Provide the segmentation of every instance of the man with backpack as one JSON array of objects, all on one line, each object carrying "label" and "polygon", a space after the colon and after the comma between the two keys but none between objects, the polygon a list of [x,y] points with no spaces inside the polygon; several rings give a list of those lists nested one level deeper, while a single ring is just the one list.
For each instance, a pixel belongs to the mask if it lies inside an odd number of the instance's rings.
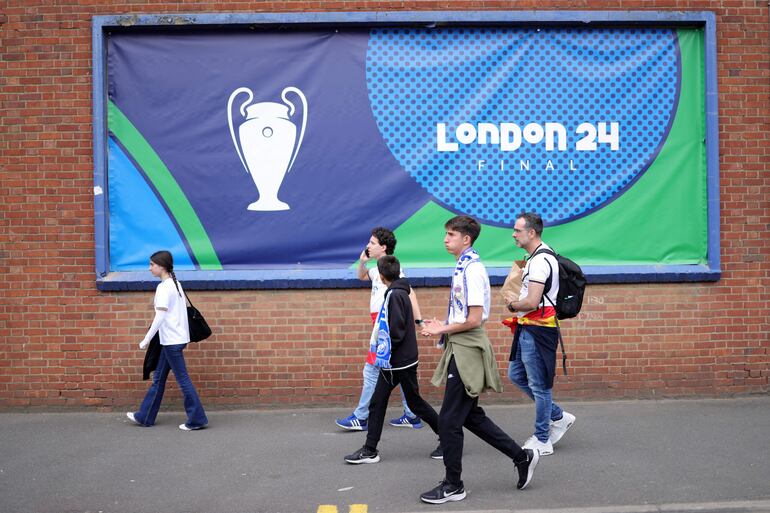
[{"label": "man with backpack", "polygon": [[553,250],[541,240],[543,225],[542,217],[534,212],[525,212],[518,215],[514,227],[513,237],[517,246],[522,248],[530,255],[523,270],[521,291],[518,298],[506,297],[508,310],[516,314],[511,327],[514,333],[508,373],[509,379],[536,403],[535,433],[524,443],[523,448],[538,450],[542,456],[553,454],[553,448],[575,421],[575,416],[563,410],[552,399],[552,390],[556,369],[556,353],[559,341],[557,310],[560,282],[560,272],[559,263]]}]

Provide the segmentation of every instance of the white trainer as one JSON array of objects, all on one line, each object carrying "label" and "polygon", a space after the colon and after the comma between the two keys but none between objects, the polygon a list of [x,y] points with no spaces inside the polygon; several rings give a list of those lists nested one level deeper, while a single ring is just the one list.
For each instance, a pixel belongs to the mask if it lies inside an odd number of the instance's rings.
[{"label": "white trainer", "polygon": [[557,421],[551,421],[550,440],[552,444],[556,444],[574,423],[577,417],[563,410],[563,418]]},{"label": "white trainer", "polygon": [[180,424],[178,429],[185,431],[193,431],[202,429],[207,426],[206,425],[198,427],[190,427],[185,424]]},{"label": "white trainer", "polygon": [[550,455],[554,453],[552,442],[550,439],[545,443],[540,441],[533,435],[528,439],[522,447],[524,449],[528,449],[537,450],[541,456],[545,456]]}]

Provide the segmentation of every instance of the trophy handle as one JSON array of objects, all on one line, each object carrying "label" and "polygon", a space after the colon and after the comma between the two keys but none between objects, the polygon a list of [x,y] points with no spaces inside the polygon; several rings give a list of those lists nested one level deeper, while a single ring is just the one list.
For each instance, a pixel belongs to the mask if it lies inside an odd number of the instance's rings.
[{"label": "trophy handle", "polygon": [[303,140],[307,121],[307,101],[302,91],[295,87],[291,86],[285,88],[282,92],[281,97],[285,104],[289,105],[290,109],[289,114],[290,116],[294,114],[295,108],[294,104],[289,101],[286,96],[289,92],[295,93],[300,99],[303,107],[302,112],[302,121],[300,133],[289,165],[287,169],[287,174],[291,169],[298,153]]},{"label": "trophy handle", "polygon": [[235,133],[232,116],[232,106],[236,96],[244,92],[248,94],[249,98],[241,105],[240,110],[241,115],[245,117],[246,115],[245,107],[250,103],[251,103],[254,97],[253,93],[249,88],[243,87],[238,87],[230,96],[228,101],[227,110],[228,122],[231,135],[234,145],[245,170],[249,173],[249,169],[245,162],[238,140]]}]

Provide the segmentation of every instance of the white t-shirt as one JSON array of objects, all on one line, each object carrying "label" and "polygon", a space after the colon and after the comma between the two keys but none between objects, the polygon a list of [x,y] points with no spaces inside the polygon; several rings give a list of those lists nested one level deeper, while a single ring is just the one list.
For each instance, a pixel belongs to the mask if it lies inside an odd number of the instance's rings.
[{"label": "white t-shirt", "polygon": [[[381,307],[384,300],[385,293],[388,287],[381,281],[379,272],[376,266],[368,270],[368,275],[371,282],[370,310],[371,313],[379,313]],[[400,278],[404,278],[405,276],[402,269],[400,272]]]},{"label": "white t-shirt", "polygon": [[155,309],[162,308],[167,310],[165,318],[159,329],[160,345],[172,345],[185,344],[190,342],[189,330],[185,298],[181,283],[177,282],[179,288],[178,292],[172,277],[162,281],[157,287],[154,300]]},{"label": "white t-shirt", "polygon": [[[559,280],[558,263],[555,257],[549,254],[541,253],[533,257],[528,259],[523,271],[522,280],[522,285],[520,293],[519,300],[523,300],[527,297],[529,284],[531,281],[540,283],[545,285],[548,278],[552,276],[552,281],[550,289],[544,291],[544,295],[549,299],[543,299],[546,307],[556,305],[557,298],[559,287]],[[547,244],[541,243],[534,253],[542,249],[551,249]],[[517,316],[521,317],[530,312],[517,312]]]},{"label": "white t-shirt", "polygon": [[[465,279],[462,275],[453,275],[451,294],[452,302],[449,310],[448,323],[462,323],[466,321],[466,313],[469,306],[483,306],[482,318],[482,322],[488,320],[490,309],[490,284],[488,275],[485,266],[479,261],[470,263],[464,270]],[[467,304],[465,308],[461,307],[467,299]],[[464,288],[467,282],[467,295]]]}]

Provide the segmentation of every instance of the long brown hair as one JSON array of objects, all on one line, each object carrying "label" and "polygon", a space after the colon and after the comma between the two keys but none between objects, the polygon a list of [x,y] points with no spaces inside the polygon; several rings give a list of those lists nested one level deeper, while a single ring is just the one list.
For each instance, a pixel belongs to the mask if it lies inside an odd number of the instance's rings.
[{"label": "long brown hair", "polygon": [[181,297],[181,293],[179,290],[178,282],[173,269],[173,256],[169,251],[165,250],[161,250],[154,253],[150,256],[150,260],[159,266],[164,268],[169,274],[172,278],[174,282],[175,286],[180,297]]}]

